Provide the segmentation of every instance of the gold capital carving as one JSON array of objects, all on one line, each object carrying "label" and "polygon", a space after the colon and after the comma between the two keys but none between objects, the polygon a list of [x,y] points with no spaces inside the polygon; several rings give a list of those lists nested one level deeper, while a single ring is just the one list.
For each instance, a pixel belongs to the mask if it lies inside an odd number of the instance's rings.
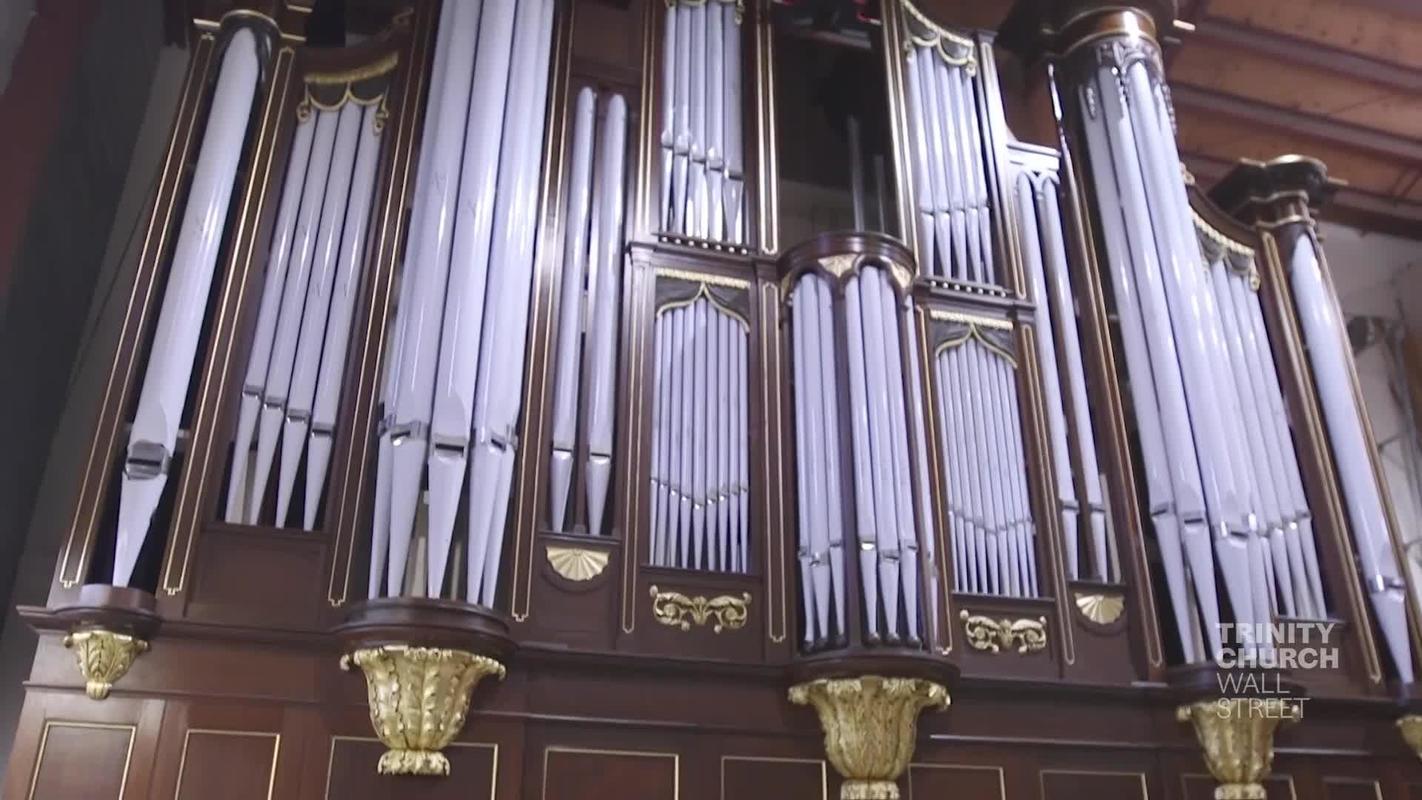
[{"label": "gold capital carving", "polygon": [[653,584],[650,588],[654,618],[662,624],[688,631],[693,625],[702,626],[714,619],[713,632],[718,634],[724,630],[735,630],[744,627],[748,618],[748,606],[751,601],[751,594],[743,592],[740,597],[725,595],[708,598],[701,596],[692,597],[679,592],[663,591]]},{"label": "gold capital carving", "polygon": [[367,682],[370,717],[378,738],[388,748],[376,766],[379,774],[404,775],[449,775],[450,763],[441,752],[461,730],[466,718],[472,690],[483,677],[491,675],[503,679],[505,667],[494,659],[461,650],[391,645],[357,650],[341,659],[341,668],[349,671],[352,662],[363,671]]},{"label": "gold capital carving", "polygon": [[64,637],[63,646],[74,651],[80,672],[86,681],[86,693],[91,699],[100,700],[107,698],[113,685],[128,672],[137,657],[148,649],[148,642],[131,636],[102,629],[92,629],[72,633]]},{"label": "gold capital carving", "polygon": [[841,789],[840,800],[898,800],[900,793],[896,782],[909,763],[916,745],[916,720],[924,709],[946,709],[950,701],[946,688],[940,684],[917,678],[893,678],[869,675],[856,678],[814,680],[791,687],[788,698],[796,705],[812,705],[816,710],[825,738],[825,751],[830,762],[845,779]]},{"label": "gold capital carving", "polygon": [[1422,758],[1422,715],[1411,714],[1401,717],[1396,723],[1405,742],[1419,758]]},{"label": "gold capital carving", "polygon": [[1020,654],[1044,650],[1048,641],[1045,617],[1016,619],[995,619],[981,615],[974,615],[965,610],[960,613],[968,643],[975,649],[997,654],[1006,649],[1015,649]]},{"label": "gold capital carving", "polygon": [[1213,795],[1218,800],[1265,800],[1267,794],[1261,782],[1268,777],[1272,767],[1274,734],[1279,725],[1295,722],[1302,718],[1302,707],[1297,701],[1281,697],[1259,698],[1222,698],[1197,702],[1177,708],[1177,720],[1192,723],[1208,768],[1218,784]]}]

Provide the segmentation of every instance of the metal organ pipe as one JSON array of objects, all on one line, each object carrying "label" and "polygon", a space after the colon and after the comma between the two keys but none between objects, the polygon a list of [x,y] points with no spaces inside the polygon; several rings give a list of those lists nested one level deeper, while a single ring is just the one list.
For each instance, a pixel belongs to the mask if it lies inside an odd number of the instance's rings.
[{"label": "metal organ pipe", "polygon": [[246,369],[239,404],[239,413],[224,518],[229,524],[246,522],[248,464],[274,339],[278,313],[293,243],[293,239],[311,152],[315,123],[312,115],[305,115],[298,120],[286,173],[270,250],[251,353]]},{"label": "metal organ pipe", "polygon": [[[388,457],[379,461],[377,483],[390,517],[377,525],[388,525],[390,550],[387,574],[387,595],[402,595],[406,559],[412,537],[427,446],[438,346],[439,317],[447,281],[461,142],[468,104],[481,2],[451,3],[442,9],[423,138],[404,268],[411,280],[408,303],[398,309],[400,355],[391,361],[393,405],[386,408],[390,422],[381,439],[389,439]],[[430,580],[442,581],[442,572]]]},{"label": "metal organ pipe", "polygon": [[570,182],[567,198],[568,225],[565,236],[560,294],[552,433],[553,449],[550,465],[550,493],[552,530],[564,531],[572,478],[576,443],[579,375],[578,368],[584,302],[583,293],[588,257],[590,190],[593,161],[592,152],[595,121],[596,92],[585,87],[578,94],[574,114]]},{"label": "metal organ pipe", "polygon": [[1349,368],[1346,335],[1336,302],[1326,285],[1313,236],[1307,233],[1296,242],[1287,268],[1311,365],[1343,491],[1351,531],[1374,613],[1393,661],[1404,684],[1413,682],[1414,671],[1407,627],[1405,589],[1391,541],[1386,509],[1378,486],[1363,425],[1364,411],[1358,404],[1354,378]]},{"label": "metal organ pipe", "polygon": [[726,0],[675,0],[665,8],[661,71],[661,171],[657,218],[662,230],[676,235],[741,244],[744,240],[741,88],[740,21],[737,3]]},{"label": "metal organ pipe", "polygon": [[311,414],[310,433],[307,447],[306,490],[303,524],[306,529],[313,529],[329,463],[337,409],[364,253],[364,246],[374,192],[380,146],[374,111],[366,109],[360,128],[360,138],[349,195],[348,209],[319,371]]},{"label": "metal organ pipe", "polygon": [[112,584],[128,586],[164,489],[175,450],[203,320],[239,162],[261,75],[261,62],[269,42],[261,41],[253,29],[239,26],[228,39],[212,98],[177,240],[130,433],[122,476]]},{"label": "metal organ pipe", "polygon": [[347,102],[338,113],[336,134],[313,261],[295,354],[283,425],[277,489],[276,521],[279,526],[285,524],[300,462],[310,424],[322,348],[328,327],[331,298],[346,220],[353,165],[366,111],[354,102]]}]

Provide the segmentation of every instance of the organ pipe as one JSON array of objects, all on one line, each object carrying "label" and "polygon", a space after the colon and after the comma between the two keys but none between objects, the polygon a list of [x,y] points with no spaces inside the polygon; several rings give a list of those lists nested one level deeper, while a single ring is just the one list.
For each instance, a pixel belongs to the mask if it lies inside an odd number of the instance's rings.
[{"label": "organ pipe", "polygon": [[271,44],[268,32],[252,27],[238,27],[228,35],[190,187],[129,437],[120,492],[118,525],[112,583],[123,587],[129,583],[165,487],[177,443],[189,385],[234,184],[266,54]]}]

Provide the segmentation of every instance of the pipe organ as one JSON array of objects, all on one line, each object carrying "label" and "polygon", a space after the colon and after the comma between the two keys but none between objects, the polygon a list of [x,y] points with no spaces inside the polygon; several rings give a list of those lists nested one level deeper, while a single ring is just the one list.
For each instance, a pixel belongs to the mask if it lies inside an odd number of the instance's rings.
[{"label": "pipe organ", "polygon": [[[1332,190],[1325,166],[1303,156],[1244,163],[1207,193],[1181,164],[1161,47],[1175,35],[1170,1],[1020,0],[997,32],[959,26],[949,4],[675,0],[351,0],[351,45],[307,43],[308,0],[173,0],[192,18],[190,61],[93,440],[46,606],[20,609],[41,638],[7,782],[6,796],[479,797],[970,797],[1251,797],[1401,796],[1422,786],[1408,742],[1422,742],[1422,701],[1413,666],[1422,635],[1315,217]],[[1008,126],[1036,104],[1055,113],[1057,140],[1031,143]]]}]

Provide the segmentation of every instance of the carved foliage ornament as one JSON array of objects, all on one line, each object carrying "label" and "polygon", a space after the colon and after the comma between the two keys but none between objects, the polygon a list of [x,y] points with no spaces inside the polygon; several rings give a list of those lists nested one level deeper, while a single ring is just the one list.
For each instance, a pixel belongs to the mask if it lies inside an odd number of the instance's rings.
[{"label": "carved foliage ornament", "polygon": [[1177,720],[1192,723],[1209,769],[1218,784],[1214,794],[1215,800],[1266,800],[1266,792],[1262,784],[1272,769],[1274,732],[1281,725],[1302,719],[1302,706],[1295,701],[1280,697],[1262,698],[1223,698],[1198,702],[1177,708]]},{"label": "carved foliage ornament", "polygon": [[148,643],[132,636],[101,629],[93,629],[68,634],[63,641],[64,646],[74,651],[80,672],[86,681],[86,693],[92,700],[103,700],[108,696],[114,683],[127,673],[136,658],[148,649]]},{"label": "carved foliage ornament", "polygon": [[1417,756],[1422,760],[1422,715],[1407,715],[1397,720],[1397,725],[1404,740]]},{"label": "carved foliage ornament", "polygon": [[708,598],[701,596],[692,597],[678,592],[661,591],[654,584],[650,588],[653,616],[661,624],[679,628],[688,632],[693,625],[702,626],[714,619],[713,632],[719,634],[723,629],[734,630],[744,627],[748,618],[748,606],[751,601],[750,593],[742,593],[740,597],[725,595]]},{"label": "carved foliage ornament", "polygon": [[366,676],[371,721],[378,738],[389,749],[380,758],[377,767],[378,774],[407,775],[449,775],[449,761],[440,751],[452,741],[464,724],[473,688],[487,675],[503,678],[506,668],[496,660],[461,650],[390,645],[361,649],[341,658],[341,668],[348,671],[353,662]]},{"label": "carved foliage ornament", "polygon": [[1048,641],[1045,617],[1016,619],[995,619],[987,616],[970,614],[967,610],[960,612],[969,645],[976,649],[997,654],[1006,649],[1015,649],[1020,654],[1044,650]]},{"label": "carved foliage ornament", "polygon": [[896,781],[908,765],[916,744],[916,720],[923,709],[947,709],[950,700],[945,686],[921,679],[864,676],[857,678],[816,680],[794,686],[789,691],[789,700],[796,705],[812,705],[816,710],[825,738],[825,751],[830,762],[845,779],[841,791],[841,800],[897,800],[900,796]]}]

